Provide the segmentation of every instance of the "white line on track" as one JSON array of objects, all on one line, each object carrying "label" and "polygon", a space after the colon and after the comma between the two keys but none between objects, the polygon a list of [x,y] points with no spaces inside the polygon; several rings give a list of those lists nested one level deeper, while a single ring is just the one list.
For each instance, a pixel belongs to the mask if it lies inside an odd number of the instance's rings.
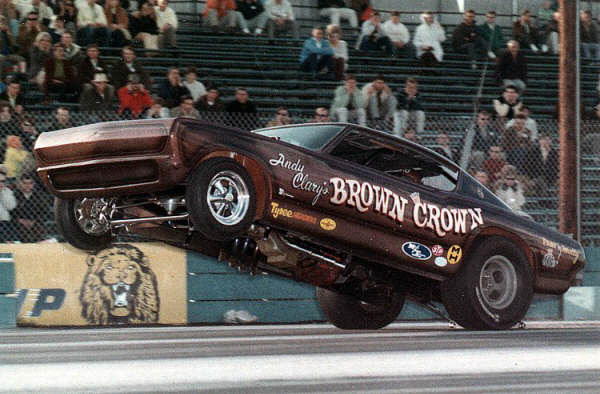
[{"label": "white line on track", "polygon": [[112,389],[121,391],[143,387],[167,387],[171,385],[192,385],[199,388],[203,384],[223,382],[252,382],[282,380],[303,380],[310,381],[346,378],[472,374],[600,370],[600,345],[584,348],[559,347],[548,349],[511,350],[507,349],[448,350],[373,353],[321,354],[207,358],[138,360],[125,361],[47,364],[42,368],[38,365],[22,365],[0,366],[0,391],[13,392],[21,390],[41,391],[60,390]]}]

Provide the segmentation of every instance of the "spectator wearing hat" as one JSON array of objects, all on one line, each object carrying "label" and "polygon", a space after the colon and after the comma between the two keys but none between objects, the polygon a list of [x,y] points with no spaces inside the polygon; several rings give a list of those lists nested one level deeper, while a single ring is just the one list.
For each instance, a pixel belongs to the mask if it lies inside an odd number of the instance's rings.
[{"label": "spectator wearing hat", "polygon": [[67,94],[74,93],[78,90],[75,81],[75,70],[71,62],[71,61],[65,59],[64,54],[65,50],[63,44],[55,44],[53,48],[53,58],[46,60],[44,65],[45,77],[43,87],[43,91],[46,95],[46,99],[50,93],[59,93],[61,101],[67,101]]},{"label": "spectator wearing hat", "polygon": [[7,171],[6,166],[0,165],[0,242],[6,242],[14,239],[14,230],[11,219],[11,211],[16,208],[17,204],[13,191],[7,186]]},{"label": "spectator wearing hat", "polygon": [[93,89],[87,89],[80,95],[80,110],[85,111],[106,111],[106,112],[114,110],[115,100],[114,87],[110,85],[106,74],[102,73],[97,73],[91,83]]},{"label": "spectator wearing hat", "polygon": [[108,43],[108,33],[106,16],[102,7],[93,0],[83,0],[78,3],[76,3],[78,11],[77,16],[77,25],[78,29],[77,34],[80,45],[86,46],[92,43],[96,43],[100,46],[106,46]]},{"label": "spectator wearing hat", "polygon": [[174,9],[168,6],[168,0],[158,0],[158,6],[155,7],[155,11],[157,19],[157,23],[159,30],[158,43],[158,47],[162,49],[165,48],[174,48],[177,46],[176,39],[176,32],[178,28],[178,19]]},{"label": "spectator wearing hat", "polygon": [[139,75],[135,74],[131,74],[128,78],[128,84],[118,89],[119,106],[118,113],[133,118],[139,118],[143,112],[152,106],[153,101],[150,95],[141,82]]},{"label": "spectator wearing hat", "polygon": [[107,22],[107,25],[109,33],[109,40],[110,46],[117,47],[123,47],[131,38],[131,34],[128,29],[129,27],[129,17],[126,10],[121,6],[119,0],[109,0],[105,2],[104,11]]},{"label": "spectator wearing hat", "polygon": [[181,102],[181,98],[185,96],[191,96],[191,94],[187,87],[185,87],[181,79],[179,69],[176,67],[171,67],[167,72],[167,79],[161,83],[158,94],[165,102],[164,106],[170,109],[178,106]]},{"label": "spectator wearing hat", "polygon": [[234,29],[236,22],[236,4],[234,0],[207,0],[202,15],[204,23],[207,23],[213,30],[217,31],[224,26],[228,29]]},{"label": "spectator wearing hat", "polygon": [[203,83],[197,80],[197,72],[195,67],[188,67],[185,72],[185,78],[182,83],[189,91],[194,101],[197,102],[200,98],[206,94],[206,89]]},{"label": "spectator wearing hat", "polygon": [[143,66],[139,60],[137,60],[135,52],[133,48],[129,46],[125,46],[122,50],[122,58],[113,66],[110,79],[117,90],[126,85],[130,74],[138,74],[144,86],[149,91],[151,87],[151,81],[149,75],[145,70]]},{"label": "spectator wearing hat", "polygon": [[200,115],[198,111],[194,107],[194,102],[192,97],[188,95],[181,97],[181,101],[180,105],[174,108],[170,111],[172,117],[183,117],[196,119],[200,119]]},{"label": "spectator wearing hat", "polygon": [[269,18],[267,24],[268,37],[271,39],[275,37],[275,32],[291,31],[293,38],[298,40],[299,36],[299,29],[297,21],[296,23],[294,12],[292,6],[288,0],[267,0],[265,4],[266,12]]}]

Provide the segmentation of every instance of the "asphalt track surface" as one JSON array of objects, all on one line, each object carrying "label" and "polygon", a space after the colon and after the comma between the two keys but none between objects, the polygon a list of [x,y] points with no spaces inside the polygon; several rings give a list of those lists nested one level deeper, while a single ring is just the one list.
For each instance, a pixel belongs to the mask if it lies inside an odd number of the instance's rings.
[{"label": "asphalt track surface", "polygon": [[422,393],[437,392],[464,393],[600,393],[600,325],[596,323],[529,323],[526,328],[500,332],[470,332],[440,323],[425,324],[394,324],[380,331],[342,331],[328,325],[171,327],[84,329],[47,329],[25,328],[0,330],[0,392],[199,392],[222,393]]}]

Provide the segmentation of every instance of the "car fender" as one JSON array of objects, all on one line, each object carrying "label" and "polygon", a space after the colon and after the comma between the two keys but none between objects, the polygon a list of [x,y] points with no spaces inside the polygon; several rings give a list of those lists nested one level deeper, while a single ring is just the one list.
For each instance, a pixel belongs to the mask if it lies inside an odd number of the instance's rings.
[{"label": "car fender", "polygon": [[245,168],[251,177],[255,187],[257,200],[256,219],[263,218],[268,203],[272,198],[272,185],[271,178],[268,171],[268,167],[259,159],[253,155],[246,152],[243,153],[229,150],[214,151],[202,157],[193,168],[196,168],[206,161],[215,158],[226,158],[234,160]]}]

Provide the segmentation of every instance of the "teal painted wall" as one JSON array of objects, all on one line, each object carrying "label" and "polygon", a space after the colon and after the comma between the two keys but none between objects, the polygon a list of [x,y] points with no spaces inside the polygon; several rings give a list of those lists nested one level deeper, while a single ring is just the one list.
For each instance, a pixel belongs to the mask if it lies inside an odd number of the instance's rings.
[{"label": "teal painted wall", "polygon": [[17,305],[15,293],[15,269],[12,254],[8,253],[0,253],[0,327],[16,327],[16,311]]}]

